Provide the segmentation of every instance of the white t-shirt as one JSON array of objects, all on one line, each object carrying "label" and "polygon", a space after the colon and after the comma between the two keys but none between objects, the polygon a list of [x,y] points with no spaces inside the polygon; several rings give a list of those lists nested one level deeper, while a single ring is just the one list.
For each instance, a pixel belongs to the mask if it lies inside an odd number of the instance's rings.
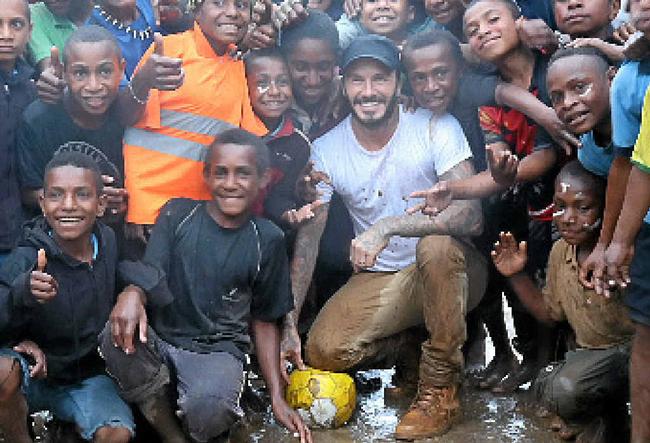
[{"label": "white t-shirt", "polygon": [[[329,202],[333,190],[340,194],[351,216],[356,237],[378,221],[386,217],[402,215],[407,208],[416,204],[406,198],[414,191],[428,189],[438,181],[438,177],[462,161],[471,158],[471,150],[459,123],[454,117],[448,114],[436,117],[426,110],[420,109],[414,114],[403,112],[400,108],[399,124],[390,141],[379,151],[368,151],[358,143],[351,126],[351,116],[345,119],[329,132],[314,141],[311,159],[316,170],[324,171],[331,179],[332,185],[318,184],[325,202]],[[380,254],[372,271],[398,271],[415,262],[415,252],[418,239],[393,236],[388,245]]]}]

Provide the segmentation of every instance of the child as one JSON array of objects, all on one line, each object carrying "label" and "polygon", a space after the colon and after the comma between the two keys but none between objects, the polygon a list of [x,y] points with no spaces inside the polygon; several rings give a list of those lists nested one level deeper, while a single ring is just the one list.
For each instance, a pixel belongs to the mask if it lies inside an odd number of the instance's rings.
[{"label": "child", "polygon": [[127,79],[131,78],[136,67],[147,49],[154,41],[154,32],[158,31],[154,11],[150,0],[141,0],[125,2],[116,2],[108,0],[101,0],[95,3],[92,13],[87,23],[104,27],[114,35],[119,44],[123,56],[126,61],[125,72]]},{"label": "child", "polygon": [[0,94],[0,189],[4,189],[0,196],[0,265],[15,244],[22,221],[22,211],[20,201],[20,193],[14,165],[15,155],[15,135],[23,110],[35,99],[35,90],[31,78],[33,71],[22,57],[31,33],[30,11],[26,0],[0,0],[0,27],[9,31],[4,38],[10,48],[0,54],[0,80],[4,86],[4,93]]},{"label": "child", "polygon": [[114,216],[124,212],[122,141],[123,129],[113,105],[118,94],[124,70],[124,63],[118,46],[111,34],[104,29],[96,26],[86,26],[77,29],[70,37],[63,52],[65,82],[68,86],[62,102],[50,106],[38,100],[26,108],[16,142],[18,177],[22,189],[24,205],[33,210],[38,207],[38,196],[42,187],[45,166],[59,147],[71,141],[87,143],[99,149],[94,155],[101,158],[102,174],[107,175],[105,191],[110,197],[108,214]]},{"label": "child", "polygon": [[[125,399],[136,403],[145,416],[167,441],[185,441],[171,406],[173,397],[168,386],[171,372],[177,391],[177,402],[189,435],[195,440],[206,441],[226,432],[242,414],[238,402],[243,380],[243,367],[246,353],[250,352],[251,334],[255,343],[256,354],[270,393],[273,411],[278,421],[299,434],[302,442],[311,442],[311,437],[298,415],[284,402],[280,376],[278,321],[292,309],[292,297],[283,234],[272,223],[252,216],[252,208],[260,189],[265,186],[269,157],[268,149],[260,139],[240,129],[231,129],[222,133],[209,149],[203,177],[212,197],[208,202],[185,199],[173,199],[162,209],[147,246],[145,260],[166,273],[168,290],[161,295],[133,292],[119,300],[112,314],[112,326],[107,326],[102,339],[102,351],[111,374],[117,378]],[[137,324],[140,340],[132,341]],[[147,316],[152,324],[147,329]],[[146,315],[145,302],[150,304]],[[126,352],[114,347],[113,342]]]},{"label": "child", "polygon": [[549,63],[547,74],[547,87],[551,102],[557,114],[570,131],[580,137],[581,147],[578,151],[578,158],[584,167],[600,177],[607,178],[614,155],[612,143],[612,133],[611,116],[609,103],[610,83],[615,72],[601,52],[593,48],[571,48],[560,50],[554,54]]},{"label": "child", "polygon": [[265,138],[271,154],[270,184],[261,195],[260,201],[264,206],[263,210],[255,208],[259,215],[264,213],[270,220],[289,232],[305,220],[313,217],[312,204],[302,205],[295,196],[295,186],[310,154],[310,141],[302,132],[295,128],[293,121],[287,112],[293,100],[289,70],[284,58],[277,48],[252,51],[245,59],[246,74],[251,102],[254,112],[270,131]]},{"label": "child", "polygon": [[502,234],[492,254],[495,266],[505,277],[523,304],[539,321],[549,324],[567,320],[576,335],[578,349],[568,353],[565,361],[541,370],[534,387],[537,396],[567,423],[560,436],[565,439],[581,431],[577,441],[590,443],[623,440],[622,431],[626,427],[628,382],[627,369],[633,328],[619,292],[609,299],[596,296],[595,291],[586,289],[579,283],[578,268],[596,244],[602,215],[605,186],[603,180],[585,170],[576,160],[567,164],[559,173],[555,183],[555,206],[554,221],[563,238],[552,246],[545,289],[540,290],[523,270],[527,259],[525,241],[518,245],[511,233]]},{"label": "child", "polygon": [[[102,193],[102,179],[96,163],[92,158],[77,152],[68,152],[55,156],[45,167],[43,195],[39,199],[43,215],[26,224],[18,247],[9,255],[0,274],[0,343],[4,349],[0,349],[0,397],[0,426],[8,442],[31,442],[26,426],[28,411],[49,410],[57,419],[75,423],[84,439],[99,442],[128,442],[133,434],[134,426],[130,409],[119,396],[116,385],[104,374],[105,367],[97,351],[97,338],[108,320],[118,289],[118,263],[115,237],[111,229],[97,220],[106,209],[106,200]],[[148,290],[157,284],[137,283],[146,268],[133,264],[119,267],[120,281],[130,282]],[[150,269],[147,274],[158,280],[155,270]]]}]

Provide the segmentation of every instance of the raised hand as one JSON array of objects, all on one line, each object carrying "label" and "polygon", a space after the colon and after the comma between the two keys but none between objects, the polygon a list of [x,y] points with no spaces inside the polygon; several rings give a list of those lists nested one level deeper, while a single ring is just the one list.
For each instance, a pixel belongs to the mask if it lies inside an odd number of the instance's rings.
[{"label": "raised hand", "polygon": [[553,48],[557,46],[557,38],[551,28],[541,19],[526,19],[522,17],[516,21],[516,27],[519,37],[524,44],[526,46],[532,49],[536,49],[540,50]]},{"label": "raised hand", "polygon": [[47,265],[47,260],[44,249],[39,249],[37,259],[37,269],[31,272],[30,277],[30,288],[32,295],[36,298],[39,303],[45,303],[53,299],[57,295],[58,289],[58,284],[55,278],[44,271]]},{"label": "raised hand", "polygon": [[47,378],[47,363],[45,355],[38,345],[33,342],[28,340],[24,340],[17,344],[13,349],[16,352],[28,355],[33,358],[34,364],[29,366],[30,376],[32,378]]},{"label": "raised hand", "polygon": [[491,253],[492,259],[497,270],[506,277],[510,277],[524,270],[527,260],[527,245],[524,240],[518,244],[513,235],[509,232],[505,233],[501,232],[499,236],[499,240],[494,244],[494,249]]},{"label": "raised hand", "polygon": [[330,179],[326,173],[314,169],[314,165],[312,161],[309,161],[300,174],[296,184],[296,196],[301,199],[308,202],[313,202],[319,199],[320,194],[316,187],[320,183],[332,184],[331,183]]},{"label": "raised hand", "polygon": [[361,0],[344,0],[344,6],[343,4],[345,14],[351,19],[356,17],[360,14],[361,10]]},{"label": "raised hand", "polygon": [[453,200],[453,195],[448,181],[440,181],[431,188],[427,190],[417,191],[409,195],[409,198],[425,198],[424,202],[417,205],[406,210],[407,214],[413,214],[421,211],[422,213],[431,217],[437,216],[441,212],[445,210],[449,206]]},{"label": "raised hand", "polygon": [[182,66],[182,59],[170,57],[164,55],[164,41],[161,33],[154,33],[154,48],[153,52],[139,71],[134,76],[134,81],[136,76],[145,82],[149,89],[155,89],[167,91],[175,90],[182,86],[185,75]]},{"label": "raised hand", "polygon": [[107,197],[107,207],[109,214],[114,216],[123,214],[127,208],[127,200],[128,192],[123,188],[115,187],[115,178],[107,175],[102,175],[102,179],[104,184],[103,192]]},{"label": "raised hand", "polygon": [[488,147],[486,150],[489,169],[491,175],[494,181],[500,185],[507,187],[511,186],[515,183],[519,161],[515,155],[506,150],[496,150]]},{"label": "raised hand", "polygon": [[62,100],[66,84],[63,78],[63,73],[64,69],[59,56],[59,50],[56,46],[52,46],[50,57],[50,64],[41,74],[36,84],[38,98],[46,103],[55,104]]},{"label": "raised hand", "polygon": [[323,205],[323,200],[315,200],[314,202],[306,204],[298,209],[292,209],[287,211],[283,214],[283,218],[293,227],[295,227],[299,225],[305,221],[310,219],[314,217],[314,210]]}]

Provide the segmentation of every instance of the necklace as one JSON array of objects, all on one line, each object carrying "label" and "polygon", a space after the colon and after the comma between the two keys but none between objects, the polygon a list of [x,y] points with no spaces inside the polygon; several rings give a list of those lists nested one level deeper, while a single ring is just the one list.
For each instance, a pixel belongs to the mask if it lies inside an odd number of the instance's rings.
[{"label": "necklace", "polygon": [[140,31],[140,30],[133,29],[130,25],[126,25],[119,20],[115,18],[109,13],[105,10],[99,5],[95,5],[94,8],[97,10],[104,20],[111,24],[118,29],[123,31],[135,39],[146,40],[152,37],[152,30],[151,26],[147,26],[145,30]]}]

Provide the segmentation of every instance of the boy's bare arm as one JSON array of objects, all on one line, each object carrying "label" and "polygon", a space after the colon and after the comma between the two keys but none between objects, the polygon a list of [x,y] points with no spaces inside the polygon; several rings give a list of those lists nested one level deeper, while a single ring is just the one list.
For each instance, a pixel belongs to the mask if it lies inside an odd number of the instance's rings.
[{"label": "boy's bare arm", "polygon": [[550,316],[545,306],[543,299],[542,292],[525,272],[521,272],[514,275],[508,279],[510,285],[526,308],[537,320],[548,325],[552,325],[554,322]]},{"label": "boy's bare arm", "polygon": [[598,241],[592,252],[586,260],[582,263],[580,270],[580,280],[583,285],[590,289],[594,289],[596,280],[602,280],[606,268],[605,259],[605,252],[612,239],[622,208],[631,167],[631,163],[628,157],[621,156],[617,156],[612,163],[608,176],[606,194],[606,200],[603,218],[603,222]]},{"label": "boy's bare arm", "polygon": [[642,225],[644,217],[650,206],[650,174],[641,170],[637,167],[633,167],[630,173],[622,209],[612,240],[605,254],[605,260],[607,268],[606,278],[623,287],[629,283],[628,269],[633,251],[634,241]]}]

